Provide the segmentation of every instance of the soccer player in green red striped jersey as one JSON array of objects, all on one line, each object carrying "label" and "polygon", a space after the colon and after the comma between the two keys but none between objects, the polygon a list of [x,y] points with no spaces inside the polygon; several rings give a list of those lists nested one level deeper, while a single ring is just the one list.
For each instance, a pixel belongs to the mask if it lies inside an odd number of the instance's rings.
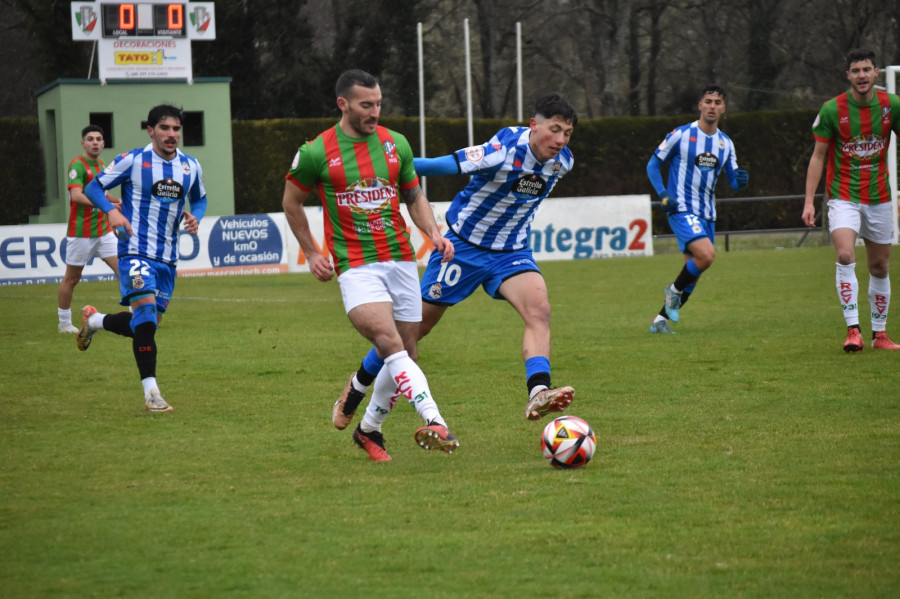
[{"label": "soccer player in green red striped jersey", "polygon": [[848,52],[846,75],[851,89],[825,102],[813,124],[814,150],[808,166],[802,220],[809,227],[815,226],[814,198],[824,170],[826,177],[826,193],[830,234],[836,253],[836,287],[848,330],[843,347],[848,353],[863,350],[864,342],[860,331],[858,300],[859,286],[855,271],[855,248],[857,237],[864,239],[869,273],[868,300],[871,309],[872,348],[898,350],[900,346],[892,342],[885,331],[891,293],[889,275],[890,251],[897,219],[892,209],[887,158],[892,130],[900,135],[900,97],[875,88],[878,70],[875,66],[875,53],[867,49],[855,49]]},{"label": "soccer player in green red striped jersey", "polygon": [[[67,173],[70,208],[67,226],[66,259],[66,269],[58,291],[58,330],[62,333],[78,333],[79,329],[72,324],[71,305],[75,287],[81,279],[84,266],[95,256],[102,259],[118,277],[117,250],[117,239],[109,225],[106,215],[95,207],[83,193],[84,188],[106,166],[99,156],[105,145],[103,129],[96,125],[89,125],[82,130],[82,142],[83,153],[69,163]],[[108,196],[113,203],[121,203],[118,198]]]},{"label": "soccer player in green red striped jersey", "polygon": [[[415,432],[416,441],[426,449],[438,448],[450,453],[459,443],[447,427],[432,396],[425,376],[416,363],[418,330],[422,312],[416,258],[398,202],[405,201],[411,218],[446,261],[453,258],[453,245],[441,235],[431,207],[418,182],[411,149],[405,137],[378,124],[382,99],[380,86],[373,76],[361,70],[348,70],[338,78],[335,88],[341,121],[298,149],[286,178],[283,206],[288,224],[299,243],[313,275],[322,282],[329,281],[337,271],[345,310],[353,326],[376,347],[399,391],[387,405],[371,405],[352,438],[375,461],[389,461],[380,427],[397,399],[403,396],[427,423]],[[325,241],[333,263],[321,253],[312,236],[303,204],[316,191],[323,205]]]}]

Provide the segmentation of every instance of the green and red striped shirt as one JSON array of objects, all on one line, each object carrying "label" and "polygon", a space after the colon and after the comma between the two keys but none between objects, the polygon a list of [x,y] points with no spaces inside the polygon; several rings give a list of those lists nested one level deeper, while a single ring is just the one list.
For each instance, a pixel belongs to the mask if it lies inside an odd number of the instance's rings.
[{"label": "green and red striped shirt", "polygon": [[[847,200],[864,204],[876,204],[890,201],[890,188],[887,161],[891,130],[900,134],[900,97],[877,89],[872,99],[868,104],[858,104],[848,92],[831,99],[823,105],[813,125],[813,136],[818,141],[829,144],[826,174],[826,188],[831,198]],[[898,112],[898,119],[893,118],[893,112]]]},{"label": "green and red striped shirt", "polygon": [[365,264],[390,261],[415,261],[415,255],[405,221],[400,212],[400,190],[406,191],[418,186],[418,178],[415,172],[411,147],[404,136],[381,126],[372,134],[364,138],[351,138],[336,125],[300,147],[286,178],[306,192],[316,190],[322,202],[324,213],[325,240],[338,274],[350,268]]},{"label": "green and red striped shirt", "polygon": [[[70,200],[70,207],[67,230],[67,236],[84,238],[101,237],[111,231],[106,215],[100,210],[90,206],[79,204]],[[67,189],[71,191],[74,187],[84,189],[97,174],[101,173],[105,166],[102,160],[91,161],[80,155],[71,161],[68,168],[68,182]]]}]

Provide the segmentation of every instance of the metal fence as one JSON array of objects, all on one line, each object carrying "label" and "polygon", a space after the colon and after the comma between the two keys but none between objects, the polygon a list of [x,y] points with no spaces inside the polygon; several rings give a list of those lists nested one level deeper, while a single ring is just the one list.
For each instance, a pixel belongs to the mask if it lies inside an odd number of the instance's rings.
[{"label": "metal fence", "polygon": [[[817,222],[823,217],[822,225],[815,227],[792,227],[768,229],[724,230],[716,230],[716,239],[724,238],[725,251],[730,251],[730,237],[735,236],[759,234],[788,233],[803,233],[795,247],[801,247],[810,234],[826,230],[821,207],[814,216]],[[806,196],[798,194],[793,195],[764,196],[756,197],[740,197],[716,199],[716,205],[731,203],[745,203],[771,201],[803,200]],[[675,234],[652,235],[654,239],[675,239]],[[659,208],[660,201],[651,201],[652,208]],[[815,201],[823,199],[823,194],[816,194]]]}]

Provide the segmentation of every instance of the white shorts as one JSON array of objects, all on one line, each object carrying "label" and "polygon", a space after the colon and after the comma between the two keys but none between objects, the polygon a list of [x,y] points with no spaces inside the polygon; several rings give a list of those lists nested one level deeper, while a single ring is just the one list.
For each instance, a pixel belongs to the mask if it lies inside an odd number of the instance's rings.
[{"label": "white shorts", "polygon": [[849,228],[855,231],[859,237],[880,244],[893,244],[893,213],[891,201],[878,204],[862,204],[845,200],[831,199],[828,204],[829,233],[841,228]]},{"label": "white shorts", "polygon": [[67,265],[78,266],[85,266],[92,257],[97,256],[102,259],[117,256],[118,239],[114,233],[110,232],[98,238],[85,238],[67,237],[65,261]]},{"label": "white shorts", "polygon": [[394,319],[401,322],[420,322],[422,318],[422,305],[417,264],[413,262],[382,262],[354,267],[341,274],[338,278],[344,306],[347,313],[359,305],[380,302],[392,302]]}]

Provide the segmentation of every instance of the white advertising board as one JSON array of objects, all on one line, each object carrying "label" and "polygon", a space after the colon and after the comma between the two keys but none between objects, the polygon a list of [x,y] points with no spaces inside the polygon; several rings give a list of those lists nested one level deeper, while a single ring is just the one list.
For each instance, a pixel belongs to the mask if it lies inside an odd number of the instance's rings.
[{"label": "white advertising board", "polygon": [[[648,195],[562,198],[545,200],[533,221],[530,243],[537,261],[620,257],[653,255],[650,221],[650,199]],[[308,272],[306,261],[282,213],[209,217],[201,222],[198,235],[194,236],[182,232],[179,239],[178,276],[223,276],[293,272]],[[0,285],[30,284],[59,282],[65,270],[66,224],[26,225],[0,227]],[[413,225],[411,235],[419,266],[426,264],[433,246]],[[323,213],[320,207],[309,207],[306,211],[316,243],[323,249]],[[113,274],[101,260],[95,259],[85,267],[83,280],[109,279]],[[444,215],[450,203],[434,203],[436,218],[443,231],[446,227]],[[404,209],[407,224],[412,223]]]}]

